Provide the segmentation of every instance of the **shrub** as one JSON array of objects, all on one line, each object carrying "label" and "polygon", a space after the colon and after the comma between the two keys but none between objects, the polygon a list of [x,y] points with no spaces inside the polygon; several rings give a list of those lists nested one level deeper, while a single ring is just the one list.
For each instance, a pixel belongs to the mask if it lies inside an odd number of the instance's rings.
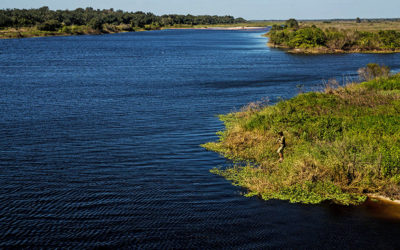
[{"label": "shrub", "polygon": [[273,24],[271,28],[271,31],[283,30],[284,28],[284,26],[275,24]]},{"label": "shrub", "polygon": [[399,32],[392,30],[389,30],[385,31],[379,31],[379,40],[383,45],[384,48],[395,50],[400,48],[400,32]]},{"label": "shrub", "polygon": [[74,34],[84,34],[85,32],[85,26],[72,25],[71,28],[71,33]]},{"label": "shrub", "polygon": [[9,17],[5,15],[0,13],[0,27],[8,27],[12,25],[13,23],[12,19]]},{"label": "shrub", "polygon": [[94,17],[96,18],[92,18],[89,22],[88,25],[93,29],[101,31],[103,30],[103,24],[105,23],[104,20],[98,17]]},{"label": "shrub", "polygon": [[378,36],[378,34],[369,32],[359,32],[359,37],[357,41],[357,43],[358,47],[362,50],[375,50],[381,48]]},{"label": "shrub", "polygon": [[71,27],[69,26],[63,26],[61,30],[61,32],[66,33],[71,33],[72,31],[71,32]]},{"label": "shrub", "polygon": [[326,41],[326,36],[324,32],[321,29],[317,28],[309,27],[305,27],[307,28],[302,28],[293,33],[288,43],[288,46],[293,48],[297,47],[308,48],[319,47],[325,45]]},{"label": "shrub", "polygon": [[327,39],[326,44],[327,47],[333,49],[343,49],[345,46],[347,42],[345,34],[341,32],[336,31],[332,30],[334,31],[327,31],[326,34]]},{"label": "shrub", "polygon": [[61,28],[62,24],[59,21],[55,20],[50,20],[38,25],[37,27],[39,30],[46,31],[56,31]]},{"label": "shrub", "polygon": [[297,20],[292,18],[293,19],[290,19],[285,22],[285,26],[291,29],[297,29],[299,28],[299,24],[298,24]]},{"label": "shrub", "polygon": [[367,64],[367,66],[358,70],[359,77],[361,80],[368,81],[372,80],[376,78],[388,78],[390,74],[390,69],[388,66],[376,64],[377,63],[369,63],[371,64]]},{"label": "shrub", "polygon": [[287,44],[289,40],[289,34],[291,33],[286,30],[273,30],[275,31],[271,31],[269,35],[270,41],[271,42],[278,45],[285,45]]},{"label": "shrub", "polygon": [[363,85],[371,89],[391,90],[400,90],[400,75],[393,75],[395,76],[391,76],[388,78],[379,78],[366,82],[363,83]]}]

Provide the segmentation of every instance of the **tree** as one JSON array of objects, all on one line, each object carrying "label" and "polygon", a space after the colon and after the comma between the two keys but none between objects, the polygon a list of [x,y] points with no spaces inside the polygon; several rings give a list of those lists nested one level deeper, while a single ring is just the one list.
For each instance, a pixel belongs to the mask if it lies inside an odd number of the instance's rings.
[{"label": "tree", "polygon": [[297,20],[292,18],[292,19],[287,20],[285,23],[285,25],[289,28],[294,29],[298,29],[299,27],[298,21]]},{"label": "tree", "polygon": [[91,19],[88,24],[90,28],[91,27],[93,29],[101,31],[103,30],[103,24],[105,23],[104,20],[98,17],[95,17]]},{"label": "tree", "polygon": [[84,8],[78,8],[74,10],[51,10],[46,6],[36,9],[0,9],[0,28],[7,27],[31,27],[36,25],[39,29],[49,31],[54,31],[64,26],[81,26],[86,25],[97,30],[102,30],[104,23],[113,26],[124,24],[142,28],[147,27],[151,29],[163,26],[170,26],[184,24],[194,25],[197,24],[229,24],[243,22],[247,22],[242,18],[235,18],[231,16],[216,16],[204,15],[200,16],[186,15],[169,15],[157,16],[152,13],[136,12],[124,12],[120,10],[109,9],[97,10],[90,7]]},{"label": "tree", "polygon": [[240,17],[235,19],[235,23],[246,23],[247,21],[243,18]]},{"label": "tree", "polygon": [[305,48],[314,48],[316,47],[325,45],[326,41],[326,36],[324,32],[320,29],[318,28],[307,27],[298,30],[293,33],[288,43],[289,47],[294,48],[300,47]]},{"label": "tree", "polygon": [[361,23],[361,20],[358,16],[356,19],[356,23]]},{"label": "tree", "polygon": [[13,23],[11,18],[5,15],[0,13],[0,27],[8,27],[12,25],[12,23]]},{"label": "tree", "polygon": [[61,28],[62,24],[57,20],[48,20],[43,23],[38,25],[38,29],[44,31],[56,31]]}]

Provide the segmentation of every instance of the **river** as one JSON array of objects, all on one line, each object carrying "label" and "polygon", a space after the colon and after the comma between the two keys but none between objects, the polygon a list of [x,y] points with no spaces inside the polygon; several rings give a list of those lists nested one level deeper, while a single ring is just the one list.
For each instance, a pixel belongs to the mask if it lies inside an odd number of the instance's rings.
[{"label": "river", "polygon": [[318,205],[291,204],[285,201],[264,201],[255,197],[247,198],[241,194],[246,191],[232,185],[221,177],[208,173],[211,168],[230,164],[216,153],[205,150],[198,145],[218,139],[215,132],[224,128],[216,115],[238,110],[247,103],[267,98],[273,103],[282,98],[289,98],[297,94],[301,85],[303,91],[319,89],[324,81],[334,78],[341,82],[356,79],[357,69],[371,62],[384,63],[396,70],[400,69],[400,54],[290,55],[280,50],[268,48],[261,31],[183,30],[157,31],[93,36],[77,36],[0,40],[0,248],[17,247],[32,248],[36,247],[93,248],[99,247],[159,249],[168,248],[299,248],[375,248],[387,249],[400,247],[400,221],[386,216],[385,211],[368,206],[346,207],[326,203]]}]

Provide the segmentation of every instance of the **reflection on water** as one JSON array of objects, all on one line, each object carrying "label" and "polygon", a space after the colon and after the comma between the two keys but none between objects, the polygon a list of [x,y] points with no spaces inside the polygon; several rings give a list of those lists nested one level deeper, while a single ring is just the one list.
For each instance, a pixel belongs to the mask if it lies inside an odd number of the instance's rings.
[{"label": "reflection on water", "polygon": [[266,47],[266,39],[257,31],[243,31],[172,30],[162,31],[93,36],[38,38],[0,41],[0,189],[0,247],[46,247],[181,248],[280,248],[296,246],[326,248],[399,248],[400,221],[381,217],[392,213],[396,209],[370,202],[360,207],[339,207],[331,204],[311,205],[290,204],[284,201],[266,201],[240,196],[241,190],[219,177],[209,173],[209,169],[227,164],[226,160],[199,147],[204,142],[216,140],[215,132],[224,127],[215,115],[236,110],[247,103],[267,97],[273,102],[281,98],[289,98],[297,93],[296,85],[304,83],[306,91],[318,87],[323,79],[353,76],[358,68],[370,62],[384,63],[395,69],[400,69],[400,58],[399,54],[381,55],[291,55]]},{"label": "reflection on water", "polygon": [[381,200],[375,199],[372,198],[367,201],[361,208],[366,210],[368,214],[369,215],[373,217],[382,218],[400,222],[400,205],[398,202]]}]

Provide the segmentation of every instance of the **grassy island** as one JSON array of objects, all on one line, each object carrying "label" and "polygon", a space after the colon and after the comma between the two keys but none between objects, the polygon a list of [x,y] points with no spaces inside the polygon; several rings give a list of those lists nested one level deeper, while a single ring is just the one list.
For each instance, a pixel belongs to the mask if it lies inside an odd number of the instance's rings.
[{"label": "grassy island", "polygon": [[[379,25],[380,29],[372,28],[372,23],[359,24],[355,23],[351,26],[334,24],[330,23],[304,23],[300,24],[294,19],[290,19],[283,25],[273,25],[269,33],[265,35],[269,37],[269,46],[279,48],[286,49],[292,53],[382,53],[389,53],[400,52],[400,31],[392,29],[388,30]],[[391,28],[398,28],[397,26],[387,25]]]},{"label": "grassy island", "polygon": [[[234,162],[234,166],[224,169],[216,168],[211,171],[248,190],[248,196],[256,195],[265,199],[279,199],[305,203],[318,203],[329,200],[339,204],[359,204],[365,201],[368,196],[377,195],[395,199],[400,199],[400,75],[388,75],[388,69],[374,64],[370,64],[359,72],[369,81],[339,86],[332,82],[326,86],[325,91],[304,93],[288,100],[283,100],[274,105],[266,105],[262,103],[251,103],[239,112],[219,116],[227,130],[219,132],[220,141],[207,143],[202,146],[209,150],[217,152]],[[285,159],[281,164],[277,152],[279,145],[277,141],[279,131],[283,131],[286,138]]]}]

